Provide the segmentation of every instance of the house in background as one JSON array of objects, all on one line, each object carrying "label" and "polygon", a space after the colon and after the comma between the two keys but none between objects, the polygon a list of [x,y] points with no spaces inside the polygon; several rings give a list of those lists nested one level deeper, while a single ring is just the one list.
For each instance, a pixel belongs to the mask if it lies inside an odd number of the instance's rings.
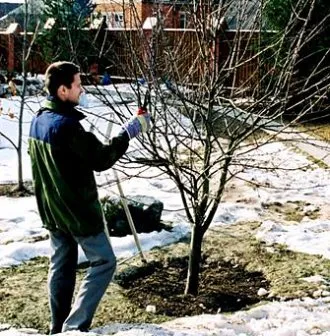
[{"label": "house in background", "polygon": [[95,12],[96,15],[104,17],[106,24],[108,28],[135,28],[150,24],[153,20],[150,18],[161,18],[163,27],[168,28],[180,29],[189,28],[189,7],[193,6],[193,2],[186,0],[137,0],[126,2],[127,1],[120,2],[113,0],[95,0],[96,7]]},{"label": "house in background", "polygon": [[[132,28],[143,27],[148,21],[152,22],[151,18],[161,18],[162,28],[179,29],[193,28],[191,14],[200,11],[204,12],[206,4],[192,0],[133,0],[129,1],[123,0],[93,0],[96,6],[95,11],[95,16],[103,17],[108,28]],[[238,0],[231,1],[227,3],[225,1],[221,9],[219,6],[219,0],[215,0],[212,5],[212,8],[206,8],[211,14],[209,18],[211,24],[215,24],[226,21],[227,28],[233,30],[260,29],[254,26],[261,4],[261,0],[249,0],[243,4]]]}]

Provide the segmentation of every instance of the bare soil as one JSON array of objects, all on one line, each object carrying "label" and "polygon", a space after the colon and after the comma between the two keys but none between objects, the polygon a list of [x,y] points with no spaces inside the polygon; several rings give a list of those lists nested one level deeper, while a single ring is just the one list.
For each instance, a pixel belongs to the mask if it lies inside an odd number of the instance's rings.
[{"label": "bare soil", "polygon": [[132,272],[127,276],[122,276],[115,281],[125,289],[125,295],[140,308],[144,308],[150,305],[154,306],[158,314],[175,317],[196,315],[204,313],[233,312],[259,302],[260,298],[257,294],[258,289],[262,287],[268,289],[270,285],[261,272],[249,272],[240,266],[234,268],[232,264],[223,260],[211,262],[204,262],[200,273],[200,279],[199,292],[197,296],[189,295],[183,295],[187,273],[188,257],[170,259],[167,263],[154,262],[146,266],[140,267],[137,272]]}]

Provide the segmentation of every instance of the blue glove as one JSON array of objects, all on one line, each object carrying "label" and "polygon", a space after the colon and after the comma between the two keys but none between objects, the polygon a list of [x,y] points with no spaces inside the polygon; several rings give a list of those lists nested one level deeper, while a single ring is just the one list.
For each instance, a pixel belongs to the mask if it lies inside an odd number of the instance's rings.
[{"label": "blue glove", "polygon": [[150,128],[150,120],[151,118],[149,113],[144,109],[140,107],[138,111],[138,114],[125,123],[122,128],[128,133],[130,139],[134,138],[140,134],[142,132],[147,132]]}]

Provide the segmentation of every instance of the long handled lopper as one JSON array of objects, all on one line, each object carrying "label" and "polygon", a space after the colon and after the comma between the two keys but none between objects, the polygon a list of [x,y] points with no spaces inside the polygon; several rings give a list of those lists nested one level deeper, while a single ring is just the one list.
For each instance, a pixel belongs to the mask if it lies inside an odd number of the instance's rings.
[{"label": "long handled lopper", "polygon": [[[147,263],[146,259],[142,250],[135,227],[127,202],[116,170],[114,169],[113,168],[113,173],[116,180],[121,200],[126,216],[135,241],[137,247],[142,261],[143,263]],[[140,110],[142,111],[146,109],[149,102],[150,96],[149,92],[147,92],[145,96],[144,102],[141,110],[139,107],[139,112]],[[112,120],[110,119],[107,127],[106,134],[106,140],[109,140],[113,124]]]}]

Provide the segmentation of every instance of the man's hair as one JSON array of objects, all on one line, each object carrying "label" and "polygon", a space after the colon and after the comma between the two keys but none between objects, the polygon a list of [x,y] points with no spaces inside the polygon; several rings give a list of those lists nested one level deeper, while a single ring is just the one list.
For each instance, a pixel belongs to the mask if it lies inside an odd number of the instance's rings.
[{"label": "man's hair", "polygon": [[60,61],[51,64],[47,69],[45,75],[45,87],[50,95],[57,96],[57,91],[60,86],[63,85],[70,89],[72,84],[74,80],[74,75],[80,72],[80,68],[76,64],[69,62],[64,61]]}]

